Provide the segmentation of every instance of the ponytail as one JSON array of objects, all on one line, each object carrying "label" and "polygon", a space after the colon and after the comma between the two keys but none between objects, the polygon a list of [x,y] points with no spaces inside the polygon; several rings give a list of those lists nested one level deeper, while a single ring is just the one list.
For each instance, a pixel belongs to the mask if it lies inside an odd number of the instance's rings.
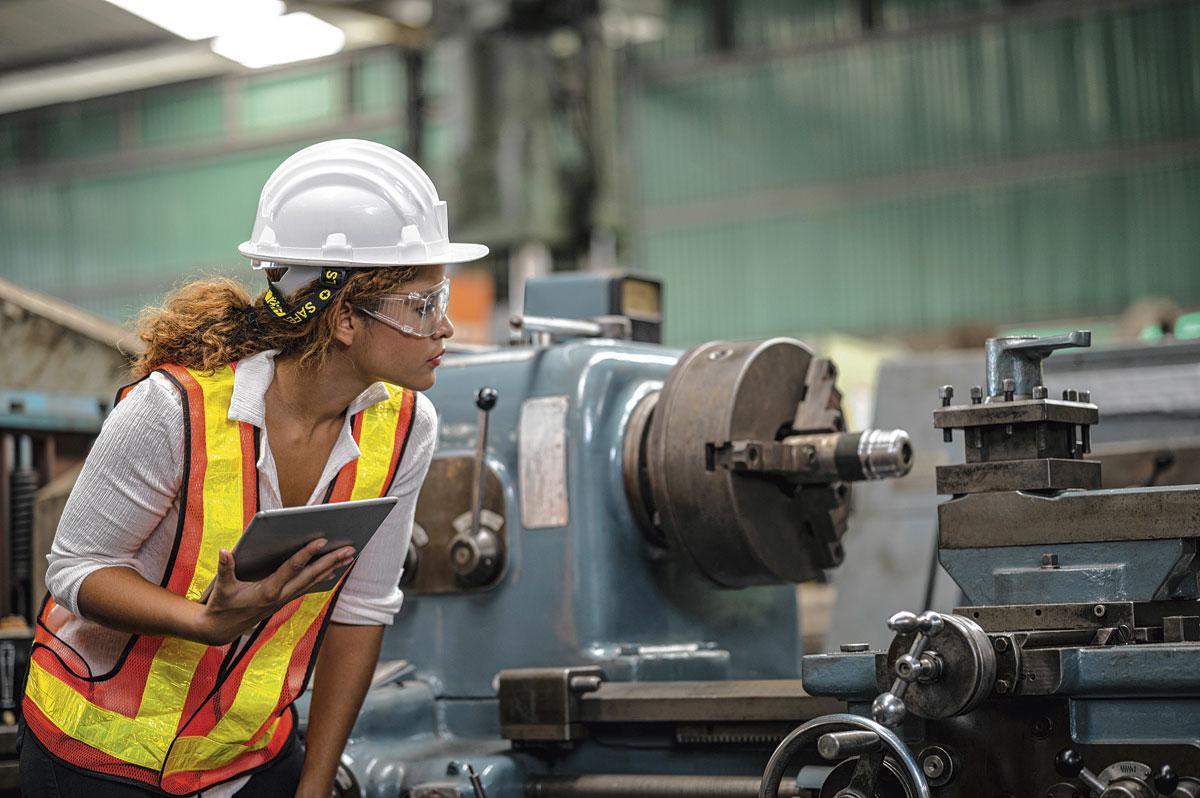
[{"label": "ponytail", "polygon": [[[315,367],[321,363],[334,346],[336,321],[345,305],[372,308],[380,297],[401,287],[416,277],[417,267],[405,266],[351,270],[345,284],[322,312],[302,324],[286,325],[278,321],[266,307],[262,296],[255,298],[237,281],[224,277],[206,278],[189,282],[169,295],[162,306],[145,308],[139,315],[136,332],[145,345],[145,350],[135,361],[131,369],[134,379],[140,379],[162,364],[173,363],[197,370],[210,371],[260,351],[276,349],[285,355],[296,355],[300,367]],[[297,297],[310,289],[307,285],[292,295]]]},{"label": "ponytail", "polygon": [[262,348],[257,338],[253,300],[244,286],[229,278],[208,278],[190,282],[170,294],[161,307],[148,307],[139,314],[137,334],[145,344],[145,350],[132,365],[134,379],[139,379],[160,365],[173,362],[196,370],[209,371],[258,351]]}]

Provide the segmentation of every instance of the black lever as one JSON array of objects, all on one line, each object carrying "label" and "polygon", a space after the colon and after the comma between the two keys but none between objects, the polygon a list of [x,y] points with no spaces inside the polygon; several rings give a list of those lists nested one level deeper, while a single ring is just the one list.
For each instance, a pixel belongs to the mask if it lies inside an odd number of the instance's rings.
[{"label": "black lever", "polygon": [[480,411],[473,491],[472,537],[478,537],[481,527],[481,518],[483,506],[485,468],[490,411],[494,408],[498,399],[498,393],[493,387],[481,387],[477,393],[475,403]]},{"label": "black lever", "polygon": [[482,526],[482,518],[485,488],[486,460],[489,414],[497,402],[498,394],[494,388],[482,387],[476,395],[476,406],[480,409],[479,426],[472,491],[471,528],[452,539],[449,550],[450,564],[460,584],[467,587],[474,587],[486,584],[494,578],[500,569],[504,554],[503,547],[497,535]]},{"label": "black lever", "polygon": [[1169,796],[1175,792],[1179,785],[1180,779],[1169,764],[1165,764],[1155,773],[1153,781],[1155,789],[1160,795]]}]

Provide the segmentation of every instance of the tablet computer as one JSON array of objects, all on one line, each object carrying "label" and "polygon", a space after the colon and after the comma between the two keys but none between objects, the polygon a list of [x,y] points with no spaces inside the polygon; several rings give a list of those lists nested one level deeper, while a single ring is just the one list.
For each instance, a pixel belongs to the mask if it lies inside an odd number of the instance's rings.
[{"label": "tablet computer", "polygon": [[[398,501],[395,497],[389,497],[261,511],[256,514],[234,548],[235,576],[241,581],[258,581],[269,576],[301,548],[316,539],[325,538],[328,542],[314,559],[344,546],[353,546],[357,557]],[[336,570],[332,578],[313,585],[305,592],[318,592],[330,589],[353,561]]]}]

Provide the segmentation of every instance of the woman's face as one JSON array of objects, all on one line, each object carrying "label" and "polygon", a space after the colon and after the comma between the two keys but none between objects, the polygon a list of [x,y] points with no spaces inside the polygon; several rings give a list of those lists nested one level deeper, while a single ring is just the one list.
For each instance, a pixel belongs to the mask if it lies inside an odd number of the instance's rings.
[{"label": "woman's face", "polygon": [[[416,390],[425,390],[433,386],[436,378],[435,372],[445,351],[445,340],[453,335],[455,329],[448,316],[440,320],[431,337],[421,337],[407,334],[363,313],[354,313],[355,326],[361,325],[361,335],[355,335],[351,350],[360,368],[373,380],[382,380]],[[420,267],[416,279],[404,285],[397,293],[419,293],[434,288],[445,279],[445,267],[439,266]]]}]

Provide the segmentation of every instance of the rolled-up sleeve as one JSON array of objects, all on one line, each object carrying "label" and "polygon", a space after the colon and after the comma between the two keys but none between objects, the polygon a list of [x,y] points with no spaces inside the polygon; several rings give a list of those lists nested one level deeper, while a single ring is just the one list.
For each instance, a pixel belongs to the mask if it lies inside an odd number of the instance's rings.
[{"label": "rolled-up sleeve", "polygon": [[175,391],[152,378],[142,382],[118,404],[105,422],[64,508],[48,558],[47,589],[59,604],[79,617],[78,596],[81,583],[93,572],[106,567],[125,566],[142,572],[137,553],[175,503],[182,479],[182,405]]},{"label": "rolled-up sleeve", "polygon": [[358,625],[389,625],[401,607],[403,595],[398,585],[411,536],[418,495],[430,465],[437,438],[437,416],[431,401],[422,394],[417,394],[414,418],[404,456],[388,494],[399,499],[396,505],[361,553],[350,576],[341,592],[331,617],[334,622]]}]

